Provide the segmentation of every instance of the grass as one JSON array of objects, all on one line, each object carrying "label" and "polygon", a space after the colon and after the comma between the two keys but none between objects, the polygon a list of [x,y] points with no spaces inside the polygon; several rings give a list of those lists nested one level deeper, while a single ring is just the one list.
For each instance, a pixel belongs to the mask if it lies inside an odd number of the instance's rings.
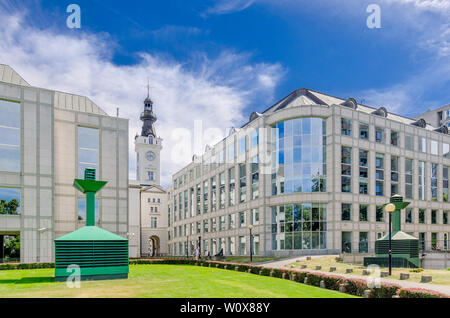
[{"label": "grass", "polygon": [[[329,271],[330,266],[336,267],[335,273],[345,273],[346,268],[353,268],[353,275],[362,275],[362,270],[367,268],[362,265],[345,263],[336,261],[334,256],[325,256],[323,257],[313,258],[310,260],[304,260],[288,265],[290,268],[293,264],[297,269],[303,264],[307,265],[307,269],[315,270],[315,266],[319,265],[323,266],[321,271]],[[447,270],[443,270],[425,269],[419,273],[410,272],[411,268],[392,268],[392,276],[388,278],[399,279],[400,277],[400,273],[410,273],[410,278],[406,281],[416,282],[420,282],[422,275],[432,275],[432,284],[446,285],[450,285],[450,274]],[[387,271],[387,268],[382,268],[381,271]]]},{"label": "grass", "polygon": [[350,298],[355,296],[315,287],[277,278],[262,276],[241,272],[213,268],[185,265],[131,265],[129,279],[96,281],[81,281],[81,288],[68,288],[65,282],[59,283],[54,282],[54,269],[18,270],[8,270],[0,271],[0,297],[89,297],[130,297],[193,298],[278,298]]}]

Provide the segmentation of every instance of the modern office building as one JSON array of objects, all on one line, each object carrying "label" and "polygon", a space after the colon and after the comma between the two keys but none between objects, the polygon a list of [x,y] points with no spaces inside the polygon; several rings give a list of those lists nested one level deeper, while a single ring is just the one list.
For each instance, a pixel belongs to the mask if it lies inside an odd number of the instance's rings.
[{"label": "modern office building", "polygon": [[412,203],[402,213],[402,229],[420,239],[421,249],[448,249],[450,229],[449,218],[448,185],[450,161],[450,137],[446,126],[432,126],[422,119],[413,119],[390,113],[383,107],[375,108],[357,103],[354,98],[342,99],[308,89],[298,89],[261,113],[253,112],[248,121],[241,129],[232,129],[227,137],[212,147],[207,147],[204,154],[173,175],[173,183],[168,202],[169,224],[169,253],[176,255],[192,254],[195,248],[200,245],[203,254],[208,252],[212,255],[223,249],[225,255],[248,255],[250,251],[249,225],[252,225],[252,251],[258,255],[326,254],[343,252],[364,253],[374,251],[375,240],[388,232],[388,218],[382,208],[392,194],[399,194]]},{"label": "modern office building", "polygon": [[144,102],[144,110],[141,114],[140,118],[143,123],[141,133],[135,136],[135,148],[137,161],[136,168],[137,180],[129,180],[129,217],[130,257],[153,256],[167,254],[167,193],[165,189],[160,186],[160,153],[162,149],[162,139],[157,137],[154,125],[157,119],[153,111],[153,103],[148,94]]},{"label": "modern office building", "polygon": [[439,127],[444,125],[448,127],[450,127],[450,104],[431,110],[428,110],[428,111],[413,118],[417,120],[422,118],[423,119],[429,124],[435,127]]},{"label": "modern office building", "polygon": [[96,168],[97,178],[109,182],[96,196],[96,225],[125,237],[128,229],[128,120],[109,116],[87,97],[30,86],[17,72],[7,65],[0,65],[0,245],[4,251],[3,237],[20,239],[20,262],[49,262],[54,260],[54,239],[73,231],[85,225],[85,198],[72,185],[75,177],[83,178],[85,168]]}]

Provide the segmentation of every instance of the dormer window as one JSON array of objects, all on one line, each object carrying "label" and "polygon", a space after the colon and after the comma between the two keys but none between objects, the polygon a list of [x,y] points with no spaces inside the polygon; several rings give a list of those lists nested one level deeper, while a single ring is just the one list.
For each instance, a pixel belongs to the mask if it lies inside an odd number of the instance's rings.
[{"label": "dormer window", "polygon": [[149,144],[153,144],[153,137],[151,136],[149,136],[148,142]]}]

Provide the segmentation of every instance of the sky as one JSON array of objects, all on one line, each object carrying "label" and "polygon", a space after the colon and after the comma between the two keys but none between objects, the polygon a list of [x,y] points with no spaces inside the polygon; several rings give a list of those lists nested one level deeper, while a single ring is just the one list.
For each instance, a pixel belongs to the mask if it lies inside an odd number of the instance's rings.
[{"label": "sky", "polygon": [[[230,127],[242,127],[253,111],[261,112],[297,88],[308,88],[343,98],[353,97],[358,101],[374,107],[384,106],[389,110],[409,117],[450,103],[450,0],[276,0],[189,0],[144,1],[60,0],[0,0],[0,63],[10,65],[32,85],[87,96],[109,114],[114,116],[119,106],[121,117],[129,119],[130,179],[136,178],[135,168],[134,137],[140,130],[139,116],[147,93],[147,79],[150,84],[150,93],[158,119],[155,125],[157,134],[163,138],[162,165],[162,186],[169,186],[171,175],[191,161],[193,153],[200,154],[207,143],[212,145],[224,137]],[[80,6],[81,28],[67,27],[67,6],[72,3]],[[380,7],[380,28],[368,28],[367,19],[374,12],[366,10],[371,3]],[[200,147],[194,145],[194,123],[201,123],[203,133]]]}]

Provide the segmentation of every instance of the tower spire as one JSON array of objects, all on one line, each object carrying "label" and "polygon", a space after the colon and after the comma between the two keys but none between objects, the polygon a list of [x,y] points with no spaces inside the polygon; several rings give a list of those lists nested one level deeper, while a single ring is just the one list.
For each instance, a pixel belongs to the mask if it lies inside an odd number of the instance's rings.
[{"label": "tower spire", "polygon": [[158,118],[154,115],[153,110],[153,102],[150,97],[149,94],[149,89],[150,87],[149,82],[149,78],[147,78],[147,96],[144,101],[144,111],[141,113],[140,118],[143,123],[141,134],[141,136],[143,136],[147,137],[150,135],[154,137],[156,137],[156,133],[155,131],[154,124]]}]

